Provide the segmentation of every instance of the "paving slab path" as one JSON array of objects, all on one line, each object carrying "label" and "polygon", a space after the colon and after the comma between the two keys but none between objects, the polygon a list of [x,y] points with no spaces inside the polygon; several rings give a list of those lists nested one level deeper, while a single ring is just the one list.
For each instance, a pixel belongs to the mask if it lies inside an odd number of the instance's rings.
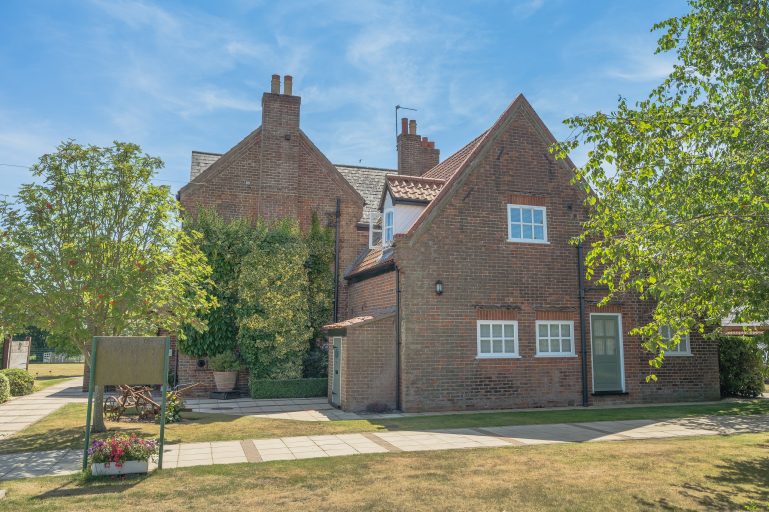
[{"label": "paving slab path", "polygon": [[80,391],[79,384],[83,377],[75,377],[49,387],[43,390],[26,396],[16,397],[0,406],[0,440],[22,430],[46,416],[54,412],[67,403],[87,401],[87,394]]},{"label": "paving slab path", "polygon": [[[417,431],[401,431],[289,437],[270,439],[189,443],[167,445],[164,450],[164,469],[216,464],[257,463],[279,460],[290,460],[374,453],[405,452],[519,446],[560,443],[636,440],[708,435],[724,435],[755,432],[769,432],[769,415],[745,416],[704,416],[661,421],[649,420],[605,421],[567,424],[553,424]],[[59,450],[0,455],[0,480],[4,480],[75,473],[80,469],[82,462],[82,450]]]}]

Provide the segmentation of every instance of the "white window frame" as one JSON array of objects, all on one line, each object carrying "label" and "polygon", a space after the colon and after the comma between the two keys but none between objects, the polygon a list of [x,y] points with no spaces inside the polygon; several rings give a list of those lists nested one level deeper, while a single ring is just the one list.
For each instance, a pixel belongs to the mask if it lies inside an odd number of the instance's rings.
[{"label": "white window frame", "polygon": [[[576,357],[575,344],[574,322],[570,320],[535,320],[536,357]],[[558,352],[540,352],[540,339],[539,326],[542,325],[552,325],[550,324],[569,325],[570,331],[570,344],[571,350],[567,352],[560,351]],[[556,339],[563,340],[564,336],[560,336]],[[551,339],[548,333],[547,340]]]},{"label": "white window frame", "polygon": [[[393,242],[395,231],[395,211],[392,207],[384,210],[383,216],[382,227],[382,247],[390,246]],[[391,219],[391,223],[388,227],[388,215]],[[390,232],[390,238],[387,237],[388,231]]]},{"label": "white window frame", "polygon": [[[507,242],[525,243],[549,244],[548,238],[547,219],[547,208],[542,206],[525,205],[517,204],[507,204],[507,228],[508,233]],[[542,211],[543,221],[542,225],[544,238],[542,240],[531,238],[512,238],[512,227],[511,212],[513,208],[528,209],[533,211]],[[516,223],[522,226],[525,224],[521,221]],[[533,234],[533,221],[532,224],[532,236]]]},{"label": "white window frame", "polygon": [[[674,348],[665,349],[665,356],[680,357],[692,356],[691,349],[691,340],[689,334],[685,334],[680,336],[679,344]],[[668,326],[662,326],[660,329],[660,334],[667,345],[669,343],[672,337],[672,329]],[[682,343],[685,343],[686,350],[681,350]]]},{"label": "white window frame", "polygon": [[[382,241],[383,233],[381,222],[382,222],[381,214],[377,211],[369,212],[369,249],[373,249],[380,245]],[[374,241],[374,236],[378,233],[379,235],[379,241],[377,242]],[[377,230],[376,226],[379,222],[379,227]]]},{"label": "white window frame", "polygon": [[[477,338],[477,353],[476,358],[481,359],[520,358],[519,345],[519,337],[518,322],[511,320],[477,320],[476,324]],[[481,325],[503,325],[503,334],[505,325],[514,325],[514,333],[513,340],[514,352],[490,353],[481,353]],[[503,350],[504,348],[504,340],[503,342]]]}]

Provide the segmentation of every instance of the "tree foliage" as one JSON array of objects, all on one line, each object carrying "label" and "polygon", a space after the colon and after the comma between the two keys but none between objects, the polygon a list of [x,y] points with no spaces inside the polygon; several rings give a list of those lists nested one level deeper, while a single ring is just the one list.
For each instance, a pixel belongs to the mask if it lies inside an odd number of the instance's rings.
[{"label": "tree foliage", "polygon": [[296,222],[287,219],[277,223],[267,230],[263,238],[254,244],[252,251],[244,258],[239,278],[239,292],[240,302],[238,307],[239,331],[238,342],[242,356],[249,368],[253,377],[279,379],[301,377],[303,357],[307,350],[308,340],[312,334],[309,318],[308,293],[308,276],[305,267],[308,257],[308,251]]},{"label": "tree foliage", "polygon": [[[587,273],[610,290],[608,300],[617,294],[631,290],[656,303],[652,322],[634,331],[644,336],[646,348],[657,355],[650,363],[654,366],[661,364],[665,350],[678,343],[681,334],[692,329],[701,329],[734,313],[737,321],[765,321],[769,316],[769,10],[766,0],[690,0],[690,13],[666,20],[653,27],[660,32],[657,53],[675,52],[678,61],[668,78],[641,101],[632,104],[621,97],[614,112],[575,117],[565,121],[574,131],[574,137],[553,148],[562,156],[582,142],[591,147],[587,162],[577,173],[577,180],[586,186],[591,212],[581,239],[592,243],[586,258]],[[669,324],[676,334],[668,345],[659,335],[659,328]]]},{"label": "tree foliage", "polygon": [[[181,230],[178,204],[167,187],[154,185],[151,180],[163,162],[142,152],[136,144],[116,142],[110,147],[83,146],[69,140],[61,144],[56,153],[44,155],[32,170],[38,181],[22,186],[14,202],[0,202],[0,229],[3,233],[3,253],[12,255],[11,262],[3,265],[14,268],[24,286],[11,298],[7,289],[0,289],[0,306],[16,299],[23,308],[26,322],[52,333],[47,343],[63,345],[64,350],[76,347],[86,353],[93,335],[155,335],[158,329],[175,332],[187,323],[201,329],[206,326],[197,317],[214,303],[206,287],[211,271],[198,245],[199,234]],[[99,394],[94,422],[95,430],[103,429]]]},{"label": "tree foliage", "polygon": [[200,331],[190,326],[185,327],[186,339],[180,342],[180,350],[195,357],[211,356],[236,349],[238,329],[237,307],[239,299],[238,288],[238,278],[242,261],[248,255],[256,241],[264,237],[264,227],[260,225],[254,226],[245,220],[226,221],[213,210],[201,210],[197,216],[186,220],[185,227],[188,231],[201,233],[200,247],[212,268],[211,282],[207,284],[209,293],[217,298],[219,304],[200,319],[208,325],[207,331]]}]

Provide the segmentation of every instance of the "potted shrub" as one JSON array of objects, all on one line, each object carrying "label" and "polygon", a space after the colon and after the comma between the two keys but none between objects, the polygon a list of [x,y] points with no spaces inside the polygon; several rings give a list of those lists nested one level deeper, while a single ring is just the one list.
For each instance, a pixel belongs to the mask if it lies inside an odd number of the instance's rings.
[{"label": "potted shrub", "polygon": [[213,371],[214,379],[217,391],[222,392],[227,392],[232,391],[235,387],[238,371],[240,368],[240,364],[234,353],[230,351],[226,351],[217,355],[209,357],[208,365]]},{"label": "potted shrub", "polygon": [[155,440],[139,438],[134,433],[130,437],[124,434],[119,434],[104,440],[94,440],[88,453],[90,457],[92,474],[96,476],[148,473],[149,459],[155,457],[158,453],[158,444]]}]

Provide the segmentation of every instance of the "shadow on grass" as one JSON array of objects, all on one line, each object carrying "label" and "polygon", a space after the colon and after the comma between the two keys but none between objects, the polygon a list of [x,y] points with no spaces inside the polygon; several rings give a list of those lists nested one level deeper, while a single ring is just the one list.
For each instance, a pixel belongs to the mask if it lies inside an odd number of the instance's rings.
[{"label": "shadow on grass", "polygon": [[65,497],[88,496],[115,494],[119,494],[124,492],[144,481],[150,475],[132,475],[117,477],[95,477],[82,475],[75,478],[53,489],[49,490],[34,497],[33,500],[44,500]]},{"label": "shadow on grass", "polygon": [[[739,460],[727,461],[714,467],[719,473],[706,477],[707,483],[699,485],[695,484],[686,484],[681,487],[682,494],[706,509],[711,510],[769,510],[769,455],[747,460]],[[654,502],[642,499],[636,499],[645,508],[656,508],[666,510],[682,510],[680,506],[670,504],[665,498]],[[769,452],[769,443],[765,443],[759,447]]]}]

